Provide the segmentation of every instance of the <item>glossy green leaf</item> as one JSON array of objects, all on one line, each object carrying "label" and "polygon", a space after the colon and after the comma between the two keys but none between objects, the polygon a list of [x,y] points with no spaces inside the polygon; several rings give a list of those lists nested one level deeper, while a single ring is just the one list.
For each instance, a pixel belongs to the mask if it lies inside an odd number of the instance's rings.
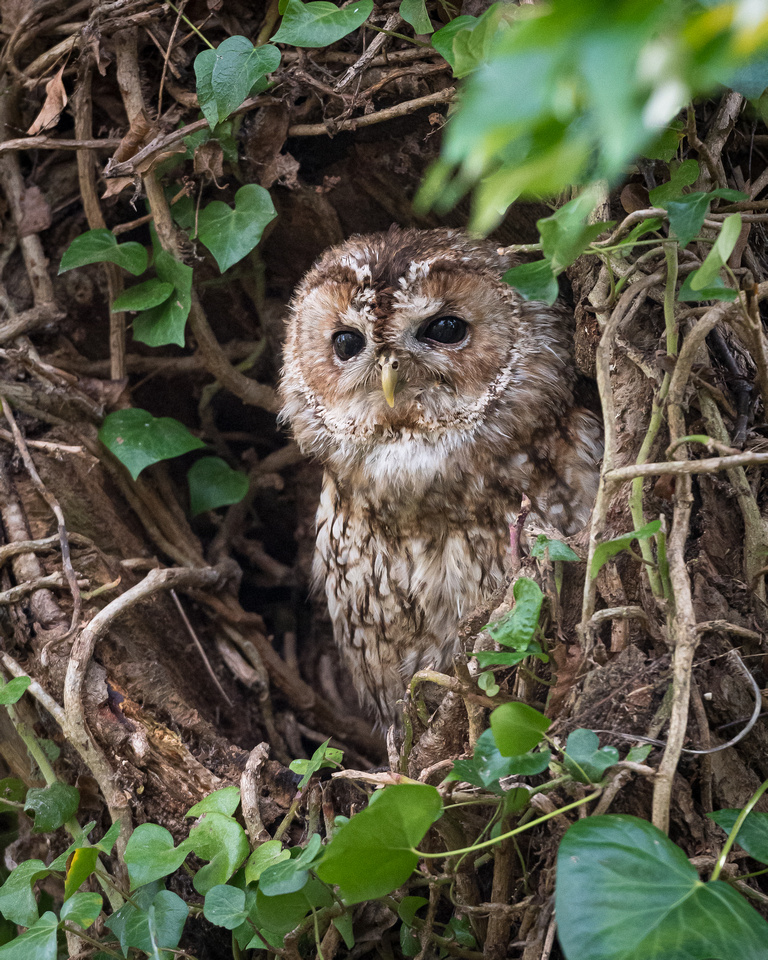
[{"label": "glossy green leaf", "polygon": [[[334,901],[330,890],[322,883],[312,877],[301,891],[277,896],[266,896],[260,886],[257,891],[256,902],[256,921],[258,925],[273,936],[281,938],[295,928],[312,910],[330,906]],[[262,943],[255,937],[248,946],[263,947]]]},{"label": "glossy green leaf", "polygon": [[533,637],[538,624],[543,597],[541,590],[536,582],[529,578],[520,578],[514,583],[513,592],[516,607],[496,624],[490,624],[485,627],[493,640],[502,645],[520,650],[527,648]]},{"label": "glossy green leaf", "polygon": [[507,776],[533,776],[547,769],[552,755],[548,750],[537,753],[528,753],[518,756],[505,756],[500,753],[492,728],[481,733],[476,742],[472,759],[466,760],[456,760],[451,771],[445,779],[449,781],[463,781],[487,790],[499,796],[506,795],[499,781]]},{"label": "glossy green leaf", "polygon": [[454,34],[451,44],[453,59],[448,58],[453,68],[455,77],[460,78],[468,75],[483,65],[491,56],[494,43],[508,24],[518,16],[518,12],[513,5],[504,3],[494,3],[477,18],[473,24],[468,24]]},{"label": "glossy green leaf", "polygon": [[261,874],[259,881],[259,890],[266,896],[278,896],[286,894],[296,893],[306,885],[309,879],[309,871],[298,866],[296,860],[289,859],[268,866]]},{"label": "glossy green leaf", "polygon": [[133,311],[146,310],[164,303],[170,297],[174,290],[173,285],[157,278],[153,278],[134,286],[125,291],[116,298],[112,305],[112,312]]},{"label": "glossy green leaf", "polygon": [[134,831],[128,841],[124,857],[133,890],[174,873],[181,865],[190,851],[187,840],[175,848],[173,838],[169,831],[157,824],[146,823],[138,826]]},{"label": "glossy green leaf", "polygon": [[29,687],[31,683],[31,678],[27,676],[14,677],[7,682],[0,678],[0,705],[5,705],[14,704],[20,700],[24,693]]},{"label": "glossy green leaf", "polygon": [[[493,671],[488,670],[478,675],[477,680],[478,686],[490,697],[496,696],[499,692],[500,688],[498,684],[496,683]],[[483,667],[482,662],[479,666]]]},{"label": "glossy green leaf", "polygon": [[198,237],[215,258],[222,273],[251,252],[261,239],[264,229],[277,215],[268,191],[256,184],[247,184],[236,192],[234,209],[221,201],[211,201],[200,213],[198,220]]},{"label": "glossy green leaf", "polygon": [[531,641],[526,646],[514,651],[509,650],[497,651],[477,651],[473,654],[482,670],[491,667],[515,666],[530,657],[534,657],[544,663],[549,661],[548,655],[543,653],[541,646],[537,641]]},{"label": "glossy green leaf", "polygon": [[246,895],[244,890],[226,884],[212,887],[205,896],[203,913],[207,920],[215,925],[223,927],[228,930],[233,930],[244,922],[248,916],[248,911],[246,907]]},{"label": "glossy green leaf", "polygon": [[185,341],[184,332],[191,305],[191,295],[193,271],[191,267],[175,259],[163,249],[155,252],[155,267],[160,280],[173,286],[173,291],[165,301],[137,315],[133,322],[133,338],[150,346],[160,346],[170,344],[184,346]]},{"label": "glossy green leaf", "polygon": [[110,854],[114,845],[120,834],[121,825],[121,821],[115,821],[109,828],[102,838],[94,846],[100,851],[108,855]]},{"label": "glossy green leaf", "polygon": [[236,503],[243,499],[249,488],[249,480],[245,473],[232,469],[223,459],[216,457],[206,457],[196,461],[187,474],[190,493],[190,508],[193,516],[222,506]]},{"label": "glossy green leaf", "polygon": [[103,905],[103,899],[101,893],[91,892],[77,892],[65,901],[61,910],[61,920],[67,920],[85,929],[93,924],[101,912]]},{"label": "glossy green leaf", "polygon": [[214,791],[187,811],[186,817],[198,817],[205,813],[216,812],[232,817],[240,804],[240,788],[236,786],[230,786]]},{"label": "glossy green leaf", "polygon": [[[309,760],[292,761],[290,768],[292,772],[301,774],[302,778],[297,786],[297,790],[302,790],[308,783],[312,775],[321,769],[337,765],[333,762],[329,762],[326,758],[330,738],[329,738],[317,748]],[[340,751],[332,751],[337,754]]]},{"label": "glossy green leaf", "polygon": [[559,295],[559,286],[548,259],[518,265],[505,272],[502,278],[504,282],[515,288],[526,301],[540,301],[552,305]]},{"label": "glossy green leaf", "polygon": [[634,540],[648,539],[660,531],[660,520],[650,522],[640,529],[627,534],[599,544],[594,553],[590,570],[590,578],[594,579],[604,564],[610,559],[622,551],[630,548]]},{"label": "glossy green leaf", "polygon": [[416,35],[424,35],[433,33],[434,29],[428,14],[425,0],[401,0],[399,12],[404,21],[411,25]]},{"label": "glossy green leaf", "polygon": [[95,870],[98,858],[99,851],[97,847],[80,847],[74,851],[66,873],[64,898],[65,902],[76,893],[82,885]]},{"label": "glossy green leaf", "polygon": [[31,927],[38,919],[38,910],[32,887],[36,880],[46,877],[52,872],[38,858],[24,861],[14,868],[0,889],[0,914],[12,922],[25,927]]},{"label": "glossy green leaf", "polygon": [[193,884],[197,892],[204,895],[214,886],[225,883],[246,859],[251,851],[247,837],[243,829],[237,821],[220,813],[213,812],[205,814],[201,820],[191,831],[187,842],[196,855],[209,862],[196,873]]},{"label": "glossy green leaf", "polygon": [[539,534],[531,549],[531,556],[538,558],[543,558],[548,556],[551,561],[558,562],[577,562],[580,558],[568,545],[561,541],[547,538],[544,534]]},{"label": "glossy green leaf", "polygon": [[152,956],[156,956],[155,948],[173,950],[178,946],[188,915],[188,907],[180,897],[173,892],[157,888],[153,885],[136,892],[132,898],[134,903],[127,902],[119,911],[108,918],[104,924],[118,937],[125,956],[131,946]]},{"label": "glossy green leaf", "polygon": [[692,279],[696,274],[690,274],[680,288],[677,295],[677,299],[682,302],[699,302],[713,300],[717,301],[732,302],[738,297],[738,291],[726,285],[722,278],[717,277],[706,286],[697,290],[692,287]]},{"label": "glossy green leaf", "polygon": [[341,935],[347,949],[350,950],[355,946],[355,940],[353,926],[353,917],[348,911],[335,918],[331,921]]},{"label": "glossy green leaf", "polygon": [[149,465],[204,447],[204,443],[192,435],[183,425],[173,418],[156,418],[146,411],[138,408],[122,409],[107,415],[99,432],[99,439],[129,471],[134,479]]},{"label": "glossy green leaf", "polygon": [[141,244],[134,242],[119,244],[111,231],[102,228],[91,230],[75,238],[62,256],[59,268],[59,275],[74,268],[98,262],[112,262],[122,267],[134,275],[139,275],[147,269],[148,261],[147,251]]},{"label": "glossy green leaf", "polygon": [[537,221],[537,226],[541,237],[542,249],[549,261],[554,274],[560,273],[580,256],[592,241],[612,226],[612,222],[586,223],[586,219],[593,211],[596,200],[594,192],[588,191],[564,205],[551,216]]},{"label": "glossy green leaf", "polygon": [[511,702],[501,705],[490,714],[490,723],[498,749],[506,757],[516,757],[525,754],[539,744],[552,722],[538,711],[524,703]]},{"label": "glossy green leaf", "polygon": [[727,217],[723,223],[717,237],[701,267],[689,277],[691,289],[698,291],[711,285],[718,280],[720,271],[726,263],[733,250],[741,232],[742,222],[740,213],[734,213]]},{"label": "glossy green leaf", "polygon": [[619,751],[613,746],[599,747],[599,737],[593,731],[585,729],[577,729],[568,736],[564,753],[564,764],[569,773],[578,781],[584,783],[596,783],[601,780],[606,770],[619,761]]},{"label": "glossy green leaf", "polygon": [[431,786],[404,784],[386,788],[378,800],[341,827],[326,848],[325,856],[316,871],[320,879],[339,886],[341,895],[346,902],[353,903],[386,895],[396,889],[408,879],[418,863],[418,855],[414,850],[442,810],[440,794]]},{"label": "glossy green leaf", "polygon": [[269,840],[259,846],[248,859],[245,869],[246,883],[257,882],[266,868],[276,863],[290,859],[290,853],[287,849],[283,849],[280,840]]},{"label": "glossy green leaf", "polygon": [[699,175],[699,165],[697,161],[692,159],[686,159],[675,168],[671,173],[669,181],[649,191],[650,202],[655,206],[661,206],[667,202],[683,195],[684,188],[695,183]]},{"label": "glossy green leaf", "polygon": [[370,15],[373,9],[373,0],[357,0],[343,8],[326,0],[304,3],[299,0],[288,0],[280,28],[270,40],[299,47],[324,47],[334,43],[360,27]]},{"label": "glossy green leaf", "polygon": [[557,854],[556,911],[559,938],[566,960],[730,960],[765,960],[768,940],[768,924],[732,887],[721,881],[702,883],[683,851],[673,844],[661,831],[645,821],[627,815],[602,815],[580,819],[567,831]]},{"label": "glossy green leaf", "polygon": [[663,204],[667,210],[671,230],[678,239],[681,249],[685,249],[694,237],[698,234],[709,211],[710,204],[714,198],[721,198],[730,201],[744,200],[749,199],[748,195],[737,190],[722,188],[707,193],[695,192],[670,200]]},{"label": "glossy green leaf", "polygon": [[632,747],[628,752],[626,758],[628,762],[642,763],[648,756],[654,747],[650,744],[645,744],[640,746]]},{"label": "glossy green leaf", "polygon": [[478,17],[462,15],[453,19],[446,25],[434,33],[431,39],[432,45],[437,52],[453,67],[455,67],[455,56],[453,50],[454,39],[459,31],[472,27],[477,23]]},{"label": "glossy green leaf", "polygon": [[255,48],[253,43],[244,36],[227,37],[215,50],[204,50],[195,58],[196,87],[201,110],[212,129],[227,118],[247,97],[256,82],[279,67],[281,55],[277,48],[267,43]]},{"label": "glossy green leaf", "polygon": [[[768,864],[768,813],[751,811],[746,818],[741,826],[734,842],[745,850],[750,856],[764,864]],[[724,809],[706,814],[730,836],[734,825],[741,811],[737,809]]]},{"label": "glossy green leaf", "polygon": [[8,943],[0,947],[0,960],[53,960],[57,959],[57,936],[58,920],[53,912],[47,912],[22,935]]},{"label": "glossy green leaf", "polygon": [[33,831],[38,833],[56,830],[68,820],[74,817],[79,807],[80,795],[76,788],[57,781],[43,788],[33,788],[28,791],[24,807],[25,812],[34,814],[34,822]]}]

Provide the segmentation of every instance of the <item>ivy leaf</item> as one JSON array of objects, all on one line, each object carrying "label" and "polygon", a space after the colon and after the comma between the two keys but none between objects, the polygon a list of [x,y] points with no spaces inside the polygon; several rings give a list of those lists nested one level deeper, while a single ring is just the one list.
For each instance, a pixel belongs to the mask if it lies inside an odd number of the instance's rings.
[{"label": "ivy leaf", "polygon": [[[768,865],[768,814],[763,812],[751,811],[747,816],[741,826],[734,842],[740,846],[753,858]],[[723,809],[706,815],[711,819],[729,835],[741,811],[737,809]]]},{"label": "ivy leaf", "polygon": [[272,897],[287,894],[296,893],[305,887],[309,879],[308,869],[302,869],[297,860],[288,859],[268,866],[261,874],[259,881],[259,890],[266,896]]},{"label": "ivy leaf", "polygon": [[214,257],[222,273],[247,255],[259,242],[265,228],[277,215],[268,191],[256,184],[247,184],[236,192],[234,210],[222,201],[212,201],[201,211],[198,220],[198,237]]},{"label": "ivy leaf", "polygon": [[504,282],[515,288],[526,301],[542,301],[552,306],[559,294],[559,286],[548,259],[538,261],[517,265],[504,273],[502,278]]},{"label": "ivy leaf", "polygon": [[186,816],[196,818],[205,813],[214,812],[220,813],[232,817],[240,804],[240,788],[236,786],[229,786],[214,791],[187,811]]},{"label": "ivy leaf", "polygon": [[768,924],[732,887],[720,880],[702,883],[683,851],[652,824],[628,815],[598,815],[577,821],[565,835],[558,852],[555,894],[559,939],[567,960],[647,960],[653,956],[667,960],[764,960],[768,939]]},{"label": "ivy leaf", "polygon": [[536,754],[528,753],[518,756],[503,756],[499,750],[492,729],[487,729],[477,739],[472,758],[468,760],[456,760],[451,771],[445,779],[449,781],[463,781],[485,789],[499,796],[507,794],[500,785],[500,780],[511,775],[532,776],[544,771],[549,764],[551,757],[550,751],[546,750]]},{"label": "ivy leaf", "polygon": [[193,270],[189,266],[174,259],[167,251],[160,250],[155,253],[155,267],[160,280],[173,286],[173,291],[165,301],[137,315],[133,323],[133,335],[135,339],[150,346],[160,346],[172,343],[184,347],[184,332],[191,305],[191,297]]},{"label": "ivy leaf", "polygon": [[233,36],[226,39],[214,50],[204,50],[195,58],[196,87],[201,110],[212,129],[225,119],[245,100],[256,82],[279,67],[281,55],[277,48],[267,43],[257,48],[244,36]]},{"label": "ivy leaf", "polygon": [[206,919],[215,925],[223,927],[228,930],[233,930],[244,922],[248,916],[245,891],[229,885],[224,884],[215,886],[209,890],[205,897],[203,912]]},{"label": "ivy leaf", "polygon": [[672,171],[668,182],[653,189],[649,192],[649,199],[654,206],[661,206],[671,200],[683,195],[683,188],[695,183],[699,175],[699,163],[692,159],[686,159]]},{"label": "ivy leaf", "polygon": [[324,47],[332,44],[360,27],[370,15],[373,9],[373,0],[358,0],[343,9],[326,0],[304,3],[299,0],[288,0],[280,28],[270,40],[300,47]]},{"label": "ivy leaf", "polygon": [[243,499],[249,488],[249,478],[242,472],[232,469],[223,459],[216,457],[205,457],[195,462],[188,472],[187,476],[190,493],[190,507],[193,516],[226,505],[237,503]]},{"label": "ivy leaf", "polygon": [[32,788],[27,793],[24,810],[35,814],[33,832],[48,832],[57,829],[76,814],[79,806],[80,798],[79,792],[76,788],[57,781],[43,788]]},{"label": "ivy leaf", "polygon": [[537,583],[529,578],[519,578],[513,586],[514,608],[497,623],[485,626],[493,640],[502,645],[519,650],[527,649],[537,628],[543,599],[543,595]]},{"label": "ivy leaf", "polygon": [[138,408],[122,409],[107,415],[99,432],[99,439],[129,471],[134,481],[146,467],[157,462],[175,457],[206,445],[191,434],[185,426],[175,419],[166,417],[156,418],[146,411]]},{"label": "ivy leaf", "polygon": [[27,676],[18,676],[6,682],[0,678],[0,705],[5,705],[14,704],[20,700],[24,693],[29,687],[31,683],[31,678]]},{"label": "ivy leaf", "polygon": [[89,231],[75,238],[62,256],[59,268],[59,275],[74,268],[98,262],[112,262],[122,267],[134,275],[139,275],[147,269],[148,261],[147,251],[141,244],[134,242],[118,243],[114,235],[107,229],[101,228]]},{"label": "ivy leaf", "polygon": [[722,279],[718,276],[706,286],[700,289],[694,289],[692,283],[695,273],[689,275],[679,289],[677,299],[682,302],[699,302],[711,300],[730,302],[734,301],[738,296],[738,291],[726,285]]},{"label": "ivy leaf", "polygon": [[459,31],[474,26],[478,20],[476,16],[462,15],[455,18],[436,32],[431,38],[434,49],[455,69],[456,62],[453,47],[454,39]]},{"label": "ivy leaf", "polygon": [[48,876],[51,871],[39,859],[31,859],[23,862],[14,868],[0,889],[0,914],[8,920],[21,926],[30,927],[38,920],[38,907],[32,888],[35,881]]},{"label": "ivy leaf", "polygon": [[[258,924],[262,926],[269,940],[271,935],[280,940],[300,923],[312,910],[329,906],[334,902],[330,890],[322,883],[312,877],[303,889],[297,892],[278,896],[266,896],[260,886],[257,891],[256,904],[256,919]],[[263,948],[263,942],[255,937],[248,946]]]},{"label": "ivy leaf", "polygon": [[317,876],[326,883],[337,884],[343,899],[350,904],[378,898],[391,892],[405,882],[418,864],[418,855],[415,848],[442,811],[440,795],[433,787],[411,784],[387,787],[376,801],[341,827],[326,848],[324,858],[316,869]]},{"label": "ivy leaf", "polygon": [[210,862],[196,873],[193,881],[194,889],[203,896],[214,886],[225,883],[250,854],[250,848],[247,837],[242,827],[233,818],[214,812],[204,814],[200,822],[191,830],[187,843],[192,851],[202,859]]},{"label": "ivy leaf", "polygon": [[73,852],[66,874],[64,896],[65,902],[73,895],[95,870],[99,852],[99,848],[95,847],[80,847]]},{"label": "ivy leaf", "polygon": [[600,543],[594,553],[590,570],[590,578],[594,579],[604,564],[615,555],[629,548],[634,540],[648,539],[660,531],[660,520],[650,522],[640,529],[614,539]]},{"label": "ivy leaf", "polygon": [[705,299],[732,301],[738,296],[737,291],[726,286],[720,276],[720,271],[725,265],[735,246],[741,231],[742,222],[740,213],[735,213],[726,218],[716,239],[701,267],[687,277],[678,294],[678,299],[685,301],[697,301]]},{"label": "ivy leaf", "polygon": [[531,556],[538,558],[544,558],[548,555],[550,560],[556,562],[577,562],[580,558],[569,546],[561,541],[547,538],[544,534],[539,534],[531,549]]},{"label": "ivy leaf", "polygon": [[728,188],[720,188],[708,193],[694,192],[668,201],[663,205],[667,210],[671,230],[677,236],[681,249],[685,249],[688,245],[699,232],[707,215],[712,200],[717,197],[732,201],[744,200],[749,199],[748,195],[739,191]]},{"label": "ivy leaf", "polygon": [[329,738],[317,748],[309,760],[300,760],[292,761],[289,767],[293,773],[301,774],[302,778],[296,788],[300,791],[305,787],[314,773],[324,768],[335,767],[343,755],[339,750],[328,748]]},{"label": "ivy leaf", "polygon": [[24,933],[10,942],[0,947],[0,960],[29,960],[33,957],[37,960],[57,960],[57,936],[58,920],[53,912],[48,911]]},{"label": "ivy leaf", "polygon": [[61,920],[68,920],[85,929],[93,924],[101,912],[103,905],[102,895],[95,892],[78,892],[65,901],[61,909]]},{"label": "ivy leaf", "polygon": [[512,702],[501,705],[490,714],[490,723],[498,749],[505,756],[519,756],[525,754],[539,744],[550,725],[551,721],[538,711],[524,703]]},{"label": "ivy leaf", "polygon": [[564,753],[564,763],[567,770],[578,782],[587,783],[596,783],[600,781],[608,768],[616,764],[619,760],[619,752],[615,747],[607,746],[600,748],[598,736],[591,730],[579,729],[574,731],[568,736]]},{"label": "ivy leaf", "polygon": [[290,852],[283,848],[279,840],[269,840],[259,846],[250,856],[245,866],[245,877],[247,883],[258,881],[261,875],[270,865],[290,859]]},{"label": "ivy leaf", "polygon": [[133,947],[148,954],[155,960],[158,950],[173,950],[178,946],[188,914],[188,907],[180,897],[173,892],[162,889],[158,891],[156,884],[139,889],[133,896],[133,902],[128,902],[105,921],[105,926],[116,935],[126,957],[129,949]]},{"label": "ivy leaf", "polygon": [[115,843],[119,836],[121,827],[121,821],[119,820],[112,824],[101,839],[94,845],[99,851],[109,855]]},{"label": "ivy leaf", "polygon": [[[0,813],[11,812],[15,812],[15,807],[10,804],[23,804],[27,791],[27,787],[20,779],[9,777],[0,779]],[[10,802],[9,804],[3,803],[4,800]]]},{"label": "ivy leaf", "polygon": [[400,16],[409,24],[413,27],[415,34],[420,35],[430,34],[434,32],[434,28],[427,12],[425,0],[402,0],[399,10]]},{"label": "ivy leaf", "polygon": [[596,199],[593,191],[589,190],[565,204],[551,216],[537,221],[543,252],[550,262],[554,274],[560,273],[580,256],[591,242],[612,226],[614,222],[602,222],[589,224],[584,222],[594,208]]},{"label": "ivy leaf", "polygon": [[477,660],[479,666],[483,669],[490,667],[514,666],[531,657],[535,657],[545,664],[549,661],[548,655],[543,652],[539,642],[532,641],[526,646],[514,651],[478,651],[472,654]]},{"label": "ivy leaf", "polygon": [[112,305],[112,312],[135,311],[146,310],[164,303],[171,295],[174,289],[173,285],[157,278],[153,278],[134,286],[125,291],[116,298]]},{"label": "ivy leaf", "polygon": [[190,851],[189,842],[185,841],[175,847],[172,835],[168,830],[157,824],[146,823],[138,826],[132,834],[127,843],[124,858],[133,890],[151,883],[175,872],[181,865]]}]

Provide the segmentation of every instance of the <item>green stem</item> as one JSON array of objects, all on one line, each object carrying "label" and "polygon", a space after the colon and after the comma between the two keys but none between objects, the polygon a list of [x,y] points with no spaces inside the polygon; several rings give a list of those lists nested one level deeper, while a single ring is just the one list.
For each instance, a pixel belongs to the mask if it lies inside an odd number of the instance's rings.
[{"label": "green stem", "polygon": [[450,857],[474,852],[478,850],[494,846],[506,839],[528,830],[568,811],[581,806],[598,797],[602,791],[602,787],[587,796],[579,800],[553,811],[499,836],[490,840],[479,843],[469,847],[440,853],[426,853],[412,848],[412,852],[421,858],[437,859]]},{"label": "green stem", "polygon": [[726,862],[729,853],[744,822],[751,811],[768,788],[768,780],[765,780],[755,792],[740,813],[733,826],[724,845],[711,876],[710,881],[717,880]]},{"label": "green stem", "polygon": [[168,4],[190,28],[193,32],[197,34],[202,41],[211,49],[215,49],[213,46],[201,32],[170,0],[167,0]]}]

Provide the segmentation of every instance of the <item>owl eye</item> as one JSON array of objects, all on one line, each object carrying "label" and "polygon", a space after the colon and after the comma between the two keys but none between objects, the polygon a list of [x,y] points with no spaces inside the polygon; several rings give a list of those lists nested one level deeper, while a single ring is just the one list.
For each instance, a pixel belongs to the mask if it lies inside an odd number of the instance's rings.
[{"label": "owl eye", "polygon": [[452,316],[446,316],[432,320],[419,334],[417,339],[428,340],[444,344],[455,344],[461,342],[467,334],[468,324],[460,318]]},{"label": "owl eye", "polygon": [[333,348],[337,357],[343,361],[348,360],[360,353],[363,349],[365,345],[365,339],[362,334],[354,331],[339,331],[332,336]]}]

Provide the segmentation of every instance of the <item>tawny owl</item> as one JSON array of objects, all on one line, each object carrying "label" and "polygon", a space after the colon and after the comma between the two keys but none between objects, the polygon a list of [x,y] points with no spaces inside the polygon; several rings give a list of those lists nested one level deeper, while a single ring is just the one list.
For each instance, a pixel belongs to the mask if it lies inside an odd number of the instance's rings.
[{"label": "tawny owl", "polygon": [[281,383],[282,411],[303,451],[318,458],[324,466],[324,484],[318,513],[314,577],[326,594],[335,636],[362,701],[382,725],[390,723],[412,673],[425,666],[444,668],[456,651],[458,622],[502,582],[509,545],[509,527],[526,492],[539,515],[567,535],[586,523],[596,493],[602,433],[598,418],[574,402],[573,389],[577,376],[572,357],[572,319],[563,307],[524,301],[500,276],[510,265],[491,242],[474,240],[455,230],[392,230],[387,233],[356,237],[326,252],[301,283],[292,302]]}]

